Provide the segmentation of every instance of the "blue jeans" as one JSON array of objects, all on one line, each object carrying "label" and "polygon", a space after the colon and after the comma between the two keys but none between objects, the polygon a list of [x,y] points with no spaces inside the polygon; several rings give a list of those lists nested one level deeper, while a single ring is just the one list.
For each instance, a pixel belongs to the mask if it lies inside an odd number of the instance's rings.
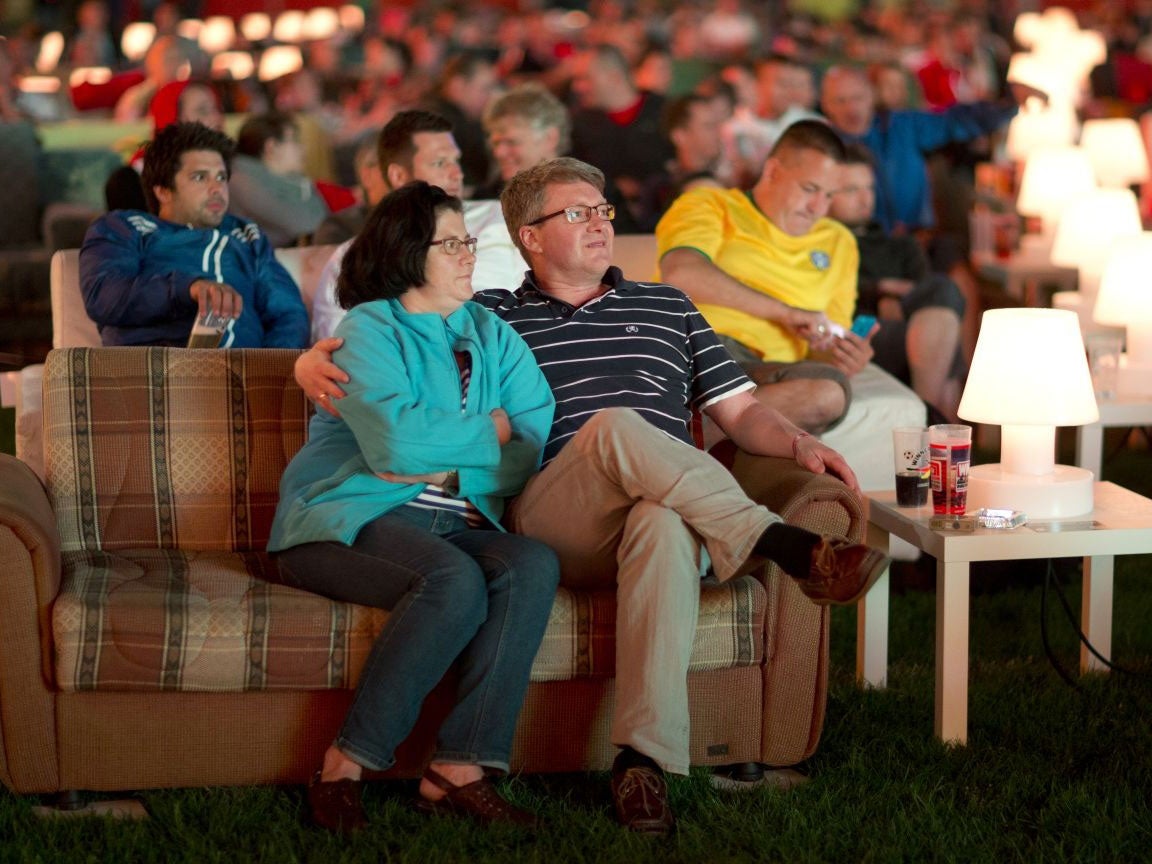
[{"label": "blue jeans", "polygon": [[506,771],[514,732],[533,662],[551,610],[559,578],[559,568],[553,550],[539,541],[494,530],[471,530],[457,515],[403,506],[366,525],[351,546],[335,542],[301,544],[278,553],[279,570],[287,583],[336,600],[387,609],[392,612],[373,646],[360,677],[354,699],[335,744],[345,754],[368,769],[385,770],[393,765],[395,748],[409,735],[425,698],[456,660],[461,674],[455,705],[439,731],[435,760],[482,765]]}]

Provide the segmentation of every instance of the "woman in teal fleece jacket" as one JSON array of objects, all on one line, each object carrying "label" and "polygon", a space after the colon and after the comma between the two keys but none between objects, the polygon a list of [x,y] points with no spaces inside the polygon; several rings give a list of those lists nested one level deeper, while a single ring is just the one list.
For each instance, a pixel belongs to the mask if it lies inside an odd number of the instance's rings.
[{"label": "woman in teal fleece jacket", "polygon": [[470,300],[475,241],[466,234],[459,200],[426,183],[414,183],[390,194],[378,204],[344,259],[336,297],[349,311],[336,332],[345,340],[338,360],[351,377],[337,417],[321,410],[311,421],[309,440],[286,469],[270,543],[286,582],[337,599],[391,610],[363,669],[349,714],[307,793],[313,822],[344,833],[366,823],[359,796],[362,770],[386,770],[416,721],[425,697],[455,661],[460,671],[455,704],[439,731],[436,751],[424,775],[417,804],[422,810],[464,815],[486,822],[532,823],[534,817],[499,797],[489,776],[507,770],[511,742],[535,654],[545,629],[559,577],[555,556],[544,544],[505,532],[499,524],[505,497],[516,494],[537,468],[552,419],[555,400],[529,349],[512,328]]}]

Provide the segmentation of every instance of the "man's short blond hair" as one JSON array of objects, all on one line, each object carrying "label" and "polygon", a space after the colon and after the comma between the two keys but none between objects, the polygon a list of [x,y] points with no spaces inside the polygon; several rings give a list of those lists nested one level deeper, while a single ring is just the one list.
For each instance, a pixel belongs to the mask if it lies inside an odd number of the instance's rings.
[{"label": "man's short blond hair", "polygon": [[565,154],[570,148],[571,131],[569,114],[563,103],[544,87],[535,83],[527,83],[515,87],[489,102],[483,117],[483,125],[490,135],[494,122],[509,118],[520,118],[539,132],[552,128],[558,129],[557,154]]},{"label": "man's short blond hair", "polygon": [[589,164],[570,157],[559,157],[536,165],[517,174],[508,182],[500,196],[501,206],[505,221],[513,241],[523,255],[527,252],[522,243],[519,234],[520,229],[542,216],[547,186],[588,182],[603,194],[605,186],[604,172]]}]

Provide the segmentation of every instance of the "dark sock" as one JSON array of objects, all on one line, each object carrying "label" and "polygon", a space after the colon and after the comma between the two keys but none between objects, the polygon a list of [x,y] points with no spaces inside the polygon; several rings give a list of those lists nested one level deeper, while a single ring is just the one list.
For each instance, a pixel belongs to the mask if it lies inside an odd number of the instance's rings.
[{"label": "dark sock", "polygon": [[662,768],[651,758],[628,746],[622,746],[613,764],[613,771],[623,771],[633,767],[643,767],[651,769],[660,774],[664,773]]},{"label": "dark sock", "polygon": [[781,522],[776,522],[769,526],[757,541],[754,547],[755,553],[776,563],[790,576],[801,579],[806,578],[810,573],[812,549],[821,539],[819,535],[801,528]]}]

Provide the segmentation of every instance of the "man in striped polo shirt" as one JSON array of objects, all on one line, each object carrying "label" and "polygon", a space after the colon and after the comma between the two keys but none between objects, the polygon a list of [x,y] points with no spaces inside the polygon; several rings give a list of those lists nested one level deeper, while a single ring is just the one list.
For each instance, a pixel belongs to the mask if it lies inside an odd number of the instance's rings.
[{"label": "man in striped polo shirt", "polygon": [[[562,158],[543,163],[514,176],[500,197],[509,231],[532,269],[519,291],[482,292],[475,297],[514,327],[530,346],[556,397],[556,414],[541,469],[512,504],[505,522],[515,531],[547,542],[559,555],[564,583],[580,588],[613,587],[617,590],[616,703],[611,735],[621,751],[614,764],[612,785],[618,821],[636,832],[665,835],[674,825],[663,771],[686,775],[689,767],[688,664],[697,620],[701,577],[708,568],[722,581],[774,560],[815,603],[848,603],[862,595],[886,567],[889,559],[878,551],[790,526],[746,496],[731,473],[692,443],[690,421],[693,410],[705,412],[746,454],[791,457],[810,471],[833,473],[858,492],[855,477],[841,456],[755,399],[754,385],[734,362],[684,293],[664,284],[631,282],[612,263],[614,210],[603,198],[603,173],[576,159]],[[314,349],[297,362],[297,377],[307,394],[328,410],[338,372]]]}]

